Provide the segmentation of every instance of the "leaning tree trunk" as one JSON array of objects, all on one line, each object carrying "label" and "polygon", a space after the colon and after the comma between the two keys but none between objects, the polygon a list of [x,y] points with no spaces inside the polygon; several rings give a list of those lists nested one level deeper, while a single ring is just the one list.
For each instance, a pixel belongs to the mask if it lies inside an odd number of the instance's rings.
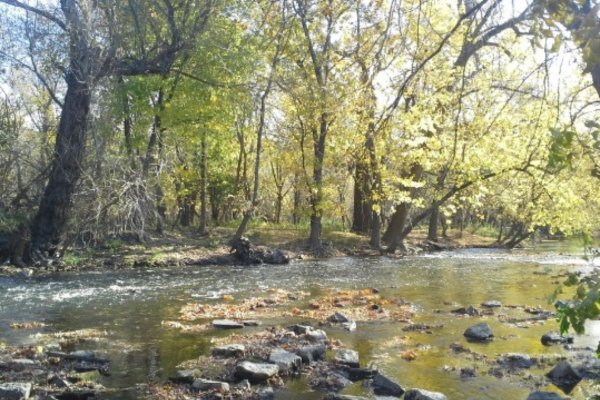
[{"label": "leaning tree trunk", "polygon": [[74,194],[81,175],[81,164],[84,154],[87,123],[90,109],[91,92],[88,82],[77,77],[73,72],[69,72],[66,78],[67,90],[64,100],[57,133],[54,155],[48,182],[37,213],[31,224],[31,236],[32,252],[54,256],[64,238],[69,218]]}]

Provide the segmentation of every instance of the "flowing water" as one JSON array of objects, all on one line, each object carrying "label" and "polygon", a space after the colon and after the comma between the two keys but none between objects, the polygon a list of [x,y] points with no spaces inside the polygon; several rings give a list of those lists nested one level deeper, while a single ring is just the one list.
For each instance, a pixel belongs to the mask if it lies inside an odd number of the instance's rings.
[{"label": "flowing water", "polygon": [[[459,306],[479,305],[485,300],[498,300],[504,305],[540,306],[545,309],[553,309],[544,299],[556,289],[557,274],[588,268],[593,264],[581,259],[581,247],[569,242],[554,242],[523,250],[470,249],[397,259],[385,258],[345,258],[320,261],[297,261],[285,266],[218,266],[75,273],[55,276],[24,278],[0,278],[0,342],[14,344],[34,341],[31,330],[14,330],[9,327],[12,322],[38,321],[50,325],[37,331],[68,331],[87,328],[106,330],[115,345],[100,349],[111,359],[110,374],[102,383],[107,387],[119,388],[150,381],[163,381],[174,373],[177,363],[210,353],[210,338],[231,333],[211,330],[195,334],[187,334],[161,327],[161,320],[178,320],[180,307],[190,301],[206,303],[217,302],[221,295],[228,294],[238,300],[270,288],[307,291],[314,295],[322,294],[325,287],[344,289],[378,288],[384,298],[401,298],[415,304],[416,312],[415,322],[444,326],[430,334],[401,331],[404,324],[389,322],[360,323],[353,334],[336,328],[326,329],[330,337],[340,338],[348,347],[359,351],[362,365],[373,365],[408,388],[416,387],[443,392],[451,399],[525,399],[532,389],[511,376],[500,379],[485,373],[490,368],[449,350],[450,344],[457,342],[492,359],[499,353],[519,352],[538,357],[567,352],[560,347],[543,347],[540,342],[541,334],[558,329],[552,318],[543,325],[530,325],[526,328],[502,323],[494,316],[479,318],[457,316],[446,312]],[[322,399],[325,392],[308,390],[303,380],[289,382],[286,390],[276,392],[276,399]],[[490,323],[496,339],[486,344],[467,343],[462,334],[467,327],[482,321]],[[401,359],[400,350],[383,344],[400,335],[411,335],[411,345],[419,343],[418,357],[412,361]],[[595,346],[600,338],[600,326],[589,323],[587,334],[576,338],[576,346]],[[596,389],[589,380],[578,386],[571,395],[571,399],[584,399]],[[477,379],[463,379],[457,371],[464,367],[479,369]],[[300,322],[289,318],[266,319],[261,329],[267,326]],[[369,391],[357,385],[346,393],[370,396]],[[531,375],[542,375],[545,371],[531,369]],[[500,312],[512,313],[513,309],[503,308]],[[553,386],[540,389],[558,391]],[[453,302],[457,306],[447,306],[444,302]]]}]

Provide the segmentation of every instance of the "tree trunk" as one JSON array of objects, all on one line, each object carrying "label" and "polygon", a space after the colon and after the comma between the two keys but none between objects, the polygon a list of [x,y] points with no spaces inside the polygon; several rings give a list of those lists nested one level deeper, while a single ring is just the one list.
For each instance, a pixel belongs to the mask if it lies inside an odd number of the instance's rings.
[{"label": "tree trunk", "polygon": [[436,241],[438,240],[437,230],[438,232],[439,214],[439,206],[434,206],[430,216],[427,240]]},{"label": "tree trunk", "polygon": [[48,182],[36,214],[31,224],[31,233],[32,251],[46,253],[50,256],[54,256],[65,235],[73,199],[81,174],[81,164],[84,156],[87,124],[90,109],[91,91],[87,81],[79,78],[73,72],[69,72],[66,77],[67,91],[65,96],[56,138],[55,150]]},{"label": "tree trunk", "polygon": [[359,161],[356,167],[354,179],[354,199],[353,214],[352,231],[361,234],[368,234],[371,228],[373,215],[371,197],[370,171],[366,161],[360,160]]},{"label": "tree trunk", "polygon": [[199,234],[203,236],[207,234],[207,170],[206,149],[207,145],[206,140],[206,132],[204,129],[201,139],[201,151],[200,170],[201,174],[200,195],[200,200],[201,204],[200,215]]},{"label": "tree trunk", "polygon": [[295,226],[300,223],[301,217],[300,209],[302,201],[302,192],[300,188],[300,180],[297,173],[294,176],[294,199],[293,203],[292,222]]}]

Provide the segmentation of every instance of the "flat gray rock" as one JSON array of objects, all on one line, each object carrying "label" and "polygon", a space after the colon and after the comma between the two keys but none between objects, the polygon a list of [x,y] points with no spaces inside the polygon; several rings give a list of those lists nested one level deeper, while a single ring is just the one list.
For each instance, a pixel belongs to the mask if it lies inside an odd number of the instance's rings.
[{"label": "flat gray rock", "polygon": [[242,357],[245,353],[246,349],[245,345],[241,344],[229,344],[229,345],[214,347],[211,351],[212,356],[217,357],[229,358],[236,357]]},{"label": "flat gray rock", "polygon": [[327,340],[327,335],[325,331],[321,330],[311,330],[306,333],[306,337],[310,340],[314,342],[322,342]]},{"label": "flat gray rock", "polygon": [[573,343],[574,339],[572,335],[566,335],[564,336],[556,332],[550,332],[543,335],[542,334],[541,340],[542,344],[547,346],[555,344],[560,344]]},{"label": "flat gray rock", "polygon": [[310,346],[305,346],[299,349],[297,354],[302,358],[303,363],[310,364],[317,361],[325,360],[326,354],[326,345],[312,345]]},{"label": "flat gray rock", "polygon": [[273,349],[270,354],[268,361],[275,364],[279,366],[280,371],[287,371],[296,369],[302,365],[302,358],[298,355],[289,352],[282,349]]},{"label": "flat gray rock", "polygon": [[247,379],[253,383],[258,383],[263,382],[279,373],[279,369],[278,365],[274,364],[262,363],[256,363],[248,361],[242,361],[236,365],[235,370],[235,374],[238,378],[243,379]]},{"label": "flat gray rock", "polygon": [[359,355],[357,351],[349,349],[339,349],[334,359],[338,363],[344,365],[354,368],[359,368],[360,366],[359,359]]},{"label": "flat gray rock", "polygon": [[0,399],[5,400],[16,400],[27,399],[29,398],[32,386],[31,383],[21,383],[15,382],[13,383],[8,383],[0,384]]},{"label": "flat gray rock", "polygon": [[212,321],[212,325],[216,328],[221,329],[237,329],[242,328],[245,326],[241,323],[239,323],[235,321],[227,319],[218,319]]},{"label": "flat gray rock", "polygon": [[230,389],[229,384],[224,382],[215,381],[203,379],[197,379],[193,382],[192,387],[196,390],[201,391],[218,390],[222,392],[228,392]]},{"label": "flat gray rock", "polygon": [[493,308],[502,307],[502,305],[500,301],[494,300],[490,300],[482,303],[481,304],[482,307],[487,308]]},{"label": "flat gray rock", "polygon": [[407,391],[404,398],[406,400],[448,400],[447,396],[439,392],[434,392],[421,389],[412,389]]}]

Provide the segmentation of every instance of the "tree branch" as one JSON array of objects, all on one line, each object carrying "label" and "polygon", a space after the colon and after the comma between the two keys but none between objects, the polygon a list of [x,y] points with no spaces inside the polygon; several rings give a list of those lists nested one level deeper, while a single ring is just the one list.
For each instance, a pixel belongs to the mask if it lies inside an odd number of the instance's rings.
[{"label": "tree branch", "polygon": [[63,31],[67,31],[66,25],[64,22],[48,12],[32,6],[28,5],[17,0],[0,0],[0,3],[4,3],[8,5],[26,10],[32,12],[45,18],[53,22],[59,26]]}]

